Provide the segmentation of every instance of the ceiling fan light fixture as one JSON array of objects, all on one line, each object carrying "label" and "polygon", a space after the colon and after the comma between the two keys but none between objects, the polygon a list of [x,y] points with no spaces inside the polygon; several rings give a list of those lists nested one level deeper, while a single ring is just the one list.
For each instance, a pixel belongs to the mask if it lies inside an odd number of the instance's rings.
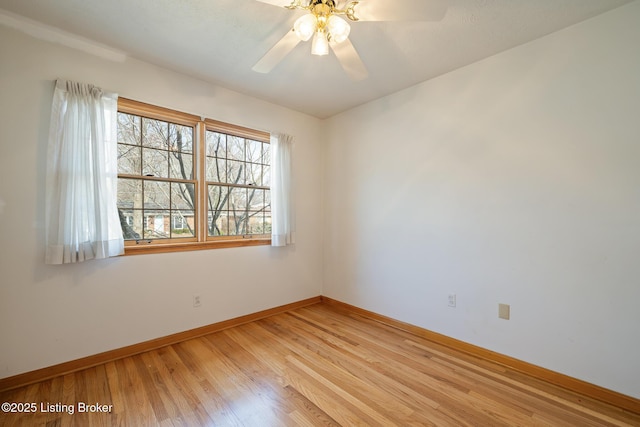
[{"label": "ceiling fan light fixture", "polygon": [[313,36],[316,31],[317,25],[317,20],[314,14],[306,14],[297,19],[294,25],[294,30],[297,37],[302,41],[307,41]]},{"label": "ceiling fan light fixture", "polygon": [[321,29],[318,29],[315,34],[312,43],[311,54],[321,56],[328,55],[329,49],[329,45],[327,35],[325,31]]},{"label": "ceiling fan light fixture", "polygon": [[335,15],[331,15],[328,20],[327,26],[331,41],[336,43],[340,43],[346,40],[350,33],[350,25],[343,19]]}]

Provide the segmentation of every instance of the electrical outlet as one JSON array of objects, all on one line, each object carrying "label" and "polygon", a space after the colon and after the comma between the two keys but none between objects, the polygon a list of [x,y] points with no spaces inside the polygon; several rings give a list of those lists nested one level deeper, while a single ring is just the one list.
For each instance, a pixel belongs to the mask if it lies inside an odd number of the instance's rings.
[{"label": "electrical outlet", "polygon": [[196,308],[200,307],[201,305],[201,296],[199,295],[193,295],[193,307]]},{"label": "electrical outlet", "polygon": [[499,312],[498,314],[501,319],[509,320],[510,318],[510,305],[506,304],[499,304]]},{"label": "electrical outlet", "polygon": [[456,307],[456,294],[449,294],[448,297],[448,306],[451,307]]}]

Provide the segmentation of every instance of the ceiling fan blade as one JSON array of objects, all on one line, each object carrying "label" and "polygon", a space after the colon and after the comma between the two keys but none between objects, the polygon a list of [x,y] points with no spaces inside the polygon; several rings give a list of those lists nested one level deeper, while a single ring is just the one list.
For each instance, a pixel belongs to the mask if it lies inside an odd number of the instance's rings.
[{"label": "ceiling fan blade", "polygon": [[447,4],[446,0],[406,0],[400,1],[378,0],[361,0],[355,7],[355,14],[358,19],[362,21],[439,21],[443,19],[447,11]]},{"label": "ceiling fan blade", "polygon": [[253,71],[261,73],[268,73],[294,49],[300,41],[293,30],[290,30],[287,34],[274,45],[253,67]]},{"label": "ceiling fan blade", "polygon": [[290,0],[256,0],[256,1],[282,7],[288,6],[290,5],[292,1]]},{"label": "ceiling fan blade", "polygon": [[368,72],[365,66],[355,48],[348,38],[340,43],[329,43],[344,70],[351,79],[355,81],[359,81],[368,77]]}]

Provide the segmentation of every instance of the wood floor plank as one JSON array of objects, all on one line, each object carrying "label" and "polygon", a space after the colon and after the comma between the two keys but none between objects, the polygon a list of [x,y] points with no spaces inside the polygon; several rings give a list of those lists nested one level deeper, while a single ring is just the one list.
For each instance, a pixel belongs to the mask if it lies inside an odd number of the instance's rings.
[{"label": "wood floor plank", "polygon": [[247,386],[254,390],[258,390],[262,397],[266,408],[270,411],[277,413],[277,417],[284,423],[289,423],[289,417],[285,417],[283,413],[288,414],[296,409],[287,398],[287,393],[282,384],[282,380],[269,374],[269,369],[263,364],[261,359],[257,358],[251,353],[236,342],[225,331],[213,337],[206,337],[216,348],[225,357],[233,361],[235,368],[247,379]]},{"label": "wood floor plank", "polygon": [[[577,426],[581,427],[640,426],[640,416],[549,384],[503,366],[429,341],[425,338],[352,312],[322,303],[293,310],[232,328],[17,389],[0,393],[0,402],[29,402],[72,405],[76,412],[0,413],[0,426],[56,427],[69,426],[346,426]],[[113,405],[110,413],[77,412],[78,403]]]},{"label": "wood floor plank", "polygon": [[[388,405],[387,412],[397,415],[411,415],[414,411],[397,400],[389,400],[384,391],[373,387],[350,373],[342,367],[337,358],[332,358],[330,354],[324,357],[318,352],[321,350],[314,346],[311,340],[307,340],[304,335],[305,331],[299,330],[289,329],[287,345],[292,351],[299,350],[298,354],[304,361],[304,365],[315,372],[324,380],[329,377],[333,379],[328,385],[334,388],[340,388],[342,392],[356,400],[367,395],[367,400],[372,403],[374,407],[378,407],[382,405]],[[280,326],[277,330],[281,333],[283,330]],[[373,409],[367,407],[367,411]],[[336,386],[337,382],[341,386]],[[267,318],[264,323],[268,322]],[[290,357],[286,358],[291,361]]]},{"label": "wood floor plank", "polygon": [[208,338],[214,339],[220,334],[214,336],[204,337],[201,341],[203,351],[206,351],[211,359],[208,363],[215,374],[215,381],[218,392],[223,395],[232,410],[243,424],[250,425],[259,420],[270,425],[279,425],[278,421],[287,419],[286,413],[272,403],[269,391],[252,382],[235,364],[233,360],[226,357]]},{"label": "wood floor plank", "polygon": [[335,427],[340,425],[324,411],[308,399],[297,390],[288,384],[285,388],[289,400],[298,408],[289,414],[295,420],[299,420],[303,418],[312,425],[321,425],[329,427]]},{"label": "wood floor plank", "polygon": [[361,410],[342,398],[339,394],[322,384],[315,375],[310,375],[305,370],[301,370],[297,364],[289,363],[287,366],[287,376],[288,380],[296,390],[334,419],[341,425],[346,426],[365,426],[380,425],[371,418],[370,414]]},{"label": "wood floor plank", "polygon": [[[354,356],[358,357],[358,353],[362,354],[366,352],[368,361],[373,364],[384,366],[383,371],[397,382],[401,383],[404,381],[411,388],[419,390],[421,396],[432,396],[440,401],[435,403],[439,409],[442,406],[449,408],[459,400],[460,395],[464,395],[470,391],[466,389],[462,389],[455,383],[446,383],[438,373],[427,378],[420,368],[421,364],[410,359],[411,355],[402,351],[398,347],[394,348],[389,344],[379,344],[371,341],[372,346],[370,351],[363,345],[359,346]],[[489,408],[490,402],[483,402],[478,399],[468,398],[469,402],[479,406],[479,410],[474,414],[464,411],[448,409],[449,414],[455,414],[459,422],[465,420],[472,425],[491,423],[495,425],[510,425],[498,419],[501,417],[490,417],[484,413],[491,412]],[[509,420],[513,424],[514,420]],[[483,404],[485,408],[482,410]]]},{"label": "wood floor plank", "polygon": [[288,342],[288,337],[274,332],[263,322],[257,322],[252,333],[262,341],[270,342],[269,353],[267,357],[281,364],[280,372],[285,376],[284,381],[292,387],[340,424],[345,425],[377,425],[369,413],[364,412],[345,400],[324,384],[318,381],[316,376],[302,370],[288,359],[291,355],[297,353],[291,351]]},{"label": "wood floor plank", "polygon": [[188,425],[208,425],[214,423],[205,408],[195,390],[199,387],[192,379],[192,377],[188,371],[180,369],[181,365],[179,359],[171,347],[167,347],[153,352],[153,361],[159,367],[158,371],[167,387],[173,404],[177,405],[184,421]]},{"label": "wood floor plank", "polygon": [[[501,366],[470,355],[460,353],[443,346],[425,340],[426,345],[421,347],[428,355],[430,351],[432,357],[437,354],[453,361],[458,360],[468,366],[472,365],[494,374],[494,381],[501,377],[507,382],[511,378],[519,378],[519,380],[514,380],[511,385],[519,382],[523,384],[536,384],[533,388],[538,387],[542,390],[546,390],[554,396],[561,397],[561,401],[572,402],[577,407],[581,407],[586,402],[597,407],[596,411],[602,415],[608,415],[622,419],[629,419],[629,414],[635,423],[637,416],[621,409],[611,407],[572,392],[567,391],[519,373],[508,370]],[[377,322],[364,318],[358,314],[348,313],[345,317],[364,321],[357,323],[354,327],[367,343],[372,343],[376,345],[380,342],[383,347],[398,353],[389,342],[393,340],[393,336],[408,337],[408,341],[417,339],[407,332],[398,330],[392,326],[382,325],[378,335],[371,333],[367,325],[376,326]],[[342,316],[338,315],[329,307],[322,307],[322,310],[314,310],[308,311],[302,310],[296,311],[296,315],[303,313],[317,319],[330,318],[331,324],[339,334],[352,329],[350,323]],[[553,406],[558,404],[552,401]],[[456,382],[462,383],[458,378]],[[585,416],[584,412],[581,416]]]},{"label": "wood floor plank", "polygon": [[162,407],[166,410],[167,416],[165,419],[171,420],[172,425],[192,425],[196,423],[201,424],[207,421],[199,418],[197,408],[193,408],[187,403],[188,395],[179,390],[178,381],[168,372],[164,363],[158,354],[158,351],[152,351],[141,355],[142,362],[148,369],[153,386],[157,392],[158,396],[162,403]]},{"label": "wood floor plank", "polygon": [[[420,414],[426,412],[424,408],[436,409],[440,407],[438,403],[409,387],[404,386],[389,370],[383,368],[377,355],[367,352],[362,346],[338,345],[333,341],[332,334],[327,335],[322,331],[316,331],[316,334],[307,336],[302,331],[298,331],[307,342],[313,352],[322,358],[343,369],[352,376],[364,382],[364,387],[377,391],[377,400],[389,399],[389,395],[402,395],[404,406],[399,408],[395,412],[408,414],[427,425],[429,420],[425,419],[420,420]],[[314,335],[323,341],[317,345],[314,344]],[[432,418],[434,411],[430,411]]]},{"label": "wood floor plank", "polygon": [[[286,336],[287,341],[302,342],[311,351],[305,358],[325,375],[339,380],[348,392],[357,396],[365,397],[377,406],[389,406],[386,410],[396,418],[398,424],[408,424],[411,419],[418,421],[423,425],[429,425],[429,419],[423,418],[422,414],[426,412],[424,407],[439,408],[438,404],[421,395],[416,395],[408,386],[401,390],[401,384],[380,374],[368,366],[375,361],[373,356],[361,361],[361,348],[353,345],[346,341],[344,346],[336,345],[334,339],[336,334],[328,334],[321,328],[315,331],[315,335],[311,334],[312,330],[297,328],[292,324],[295,334]],[[389,393],[397,397],[389,401]],[[429,415],[434,419],[432,410]],[[279,334],[283,334],[284,330],[279,330]],[[318,339],[323,340],[317,344]]]},{"label": "wood floor plank", "polygon": [[150,402],[152,396],[147,395],[143,380],[138,371],[135,361],[136,356],[127,358],[116,362],[121,370],[124,380],[123,382],[126,388],[125,395],[126,414],[131,417],[132,425],[158,425],[160,420],[157,419],[153,408]]},{"label": "wood floor plank", "polygon": [[[493,414],[497,407],[501,407],[503,403],[487,400],[483,395],[483,398],[476,398],[468,395],[466,399],[478,406],[478,414],[468,421],[475,425],[482,423],[491,423],[494,425],[515,425],[525,423],[530,421],[530,414],[524,414],[517,412],[509,411],[511,412],[498,411],[497,415],[481,417],[480,413]],[[467,394],[469,390],[461,388],[455,384],[443,380],[442,376],[436,372],[436,374],[431,376],[428,381],[421,381],[435,386],[431,391],[440,396],[441,403],[446,406],[458,400],[460,396]],[[424,372],[418,370],[409,373],[409,377],[413,380],[422,378]],[[402,370],[393,374],[396,379],[406,373]],[[511,413],[511,416],[502,416],[498,414],[504,413]],[[403,424],[408,421],[400,419],[397,424]],[[460,415],[467,418],[470,416],[459,411]],[[356,350],[361,352],[364,348],[360,347]],[[370,354],[369,359],[376,358]],[[399,365],[403,368],[407,367],[403,364]],[[426,394],[424,388],[421,393]],[[384,363],[380,359],[379,363]],[[399,411],[391,411],[396,413]],[[316,351],[322,351],[321,349]]]},{"label": "wood floor plank", "polygon": [[[50,402],[64,402],[63,396],[64,388],[64,377],[58,377],[51,380],[51,386],[49,392],[46,396]],[[47,425],[56,425],[61,423],[61,418],[59,414],[55,413],[48,413],[46,419]]]},{"label": "wood floor plank", "polygon": [[[602,422],[612,423],[614,425],[619,425],[615,419],[605,414],[600,413],[591,409],[561,398],[541,389],[537,389],[526,384],[511,380],[506,377],[495,374],[482,368],[464,361],[456,361],[457,366],[465,366],[467,375],[474,371],[484,371],[486,376],[496,380],[491,383],[496,387],[501,381],[505,381],[511,385],[510,392],[515,393],[519,390],[523,390],[530,393],[530,396],[535,397],[539,400],[551,403],[557,408],[565,409],[571,409],[575,415],[581,417],[581,422],[584,426],[588,424],[587,417],[592,416]],[[434,359],[436,362],[453,366],[448,360],[447,356],[443,355],[442,360]]]},{"label": "wood floor plank", "polygon": [[[269,340],[266,331],[254,324],[248,324],[224,332],[228,336],[268,367],[263,375],[268,376],[272,382],[276,383],[286,391],[286,398],[294,408],[293,412],[298,413],[293,419],[304,417],[308,420],[315,420],[315,425],[331,426],[340,425],[333,418],[292,385],[296,381],[291,381],[286,365],[286,357],[289,353],[283,348],[272,343],[268,346],[261,344]],[[279,352],[274,348],[279,347]]]},{"label": "wood floor plank", "polygon": [[[185,378],[188,378],[191,390],[202,406],[215,426],[227,426],[234,427],[241,426],[242,424],[230,407],[225,399],[218,391],[208,370],[208,364],[201,361],[194,350],[191,341],[171,346],[172,353],[167,353],[166,357],[176,358],[176,363],[174,368],[184,372]],[[205,352],[205,358],[208,357]]]}]

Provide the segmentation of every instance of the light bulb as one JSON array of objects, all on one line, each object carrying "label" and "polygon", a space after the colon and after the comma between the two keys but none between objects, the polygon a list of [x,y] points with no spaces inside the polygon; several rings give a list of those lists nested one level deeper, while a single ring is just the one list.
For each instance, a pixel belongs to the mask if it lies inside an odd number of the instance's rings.
[{"label": "light bulb", "polygon": [[350,31],[350,27],[348,23],[343,19],[335,15],[331,15],[328,20],[327,26],[331,41],[336,43],[340,43],[347,39],[349,35]]},{"label": "light bulb", "polygon": [[316,17],[312,14],[306,14],[296,20],[294,24],[294,30],[297,37],[302,41],[308,41],[312,37],[316,30],[317,24]]},{"label": "light bulb", "polygon": [[329,46],[326,32],[319,29],[315,34],[312,43],[312,47],[311,54],[320,56],[327,55],[329,50]]}]

